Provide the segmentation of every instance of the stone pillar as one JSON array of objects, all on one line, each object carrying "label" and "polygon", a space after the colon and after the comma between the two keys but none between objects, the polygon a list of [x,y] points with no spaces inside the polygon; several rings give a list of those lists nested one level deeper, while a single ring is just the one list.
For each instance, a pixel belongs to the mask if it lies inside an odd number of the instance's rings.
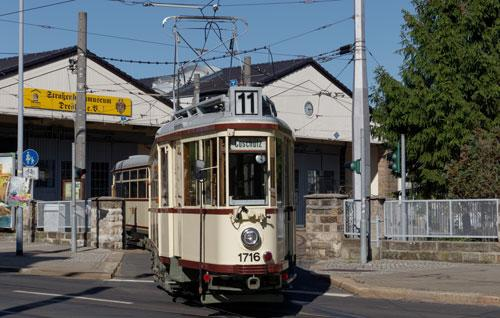
[{"label": "stone pillar", "polygon": [[111,249],[122,249],[126,243],[125,240],[124,223],[123,212],[124,200],[120,198],[108,197],[91,198],[91,246],[93,247]]},{"label": "stone pillar", "polygon": [[340,194],[314,194],[305,196],[306,202],[306,257],[318,259],[321,258],[328,258],[340,256],[340,251],[343,238],[343,201],[348,196]]},{"label": "stone pillar", "polygon": [[377,147],[379,151],[383,152],[383,154],[380,158],[378,162],[377,168],[378,176],[378,196],[381,197],[391,198],[392,197],[398,197],[395,195],[398,190],[398,179],[393,175],[391,170],[389,167],[389,163],[387,159],[387,155],[388,155],[390,151],[381,149],[381,145]]}]

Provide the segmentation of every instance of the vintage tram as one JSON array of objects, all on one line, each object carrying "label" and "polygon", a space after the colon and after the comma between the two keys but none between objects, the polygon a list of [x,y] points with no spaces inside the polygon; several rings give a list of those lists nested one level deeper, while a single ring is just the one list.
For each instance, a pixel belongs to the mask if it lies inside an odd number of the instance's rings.
[{"label": "vintage tram", "polygon": [[127,241],[130,243],[142,244],[143,239],[148,236],[149,218],[148,212],[149,204],[149,161],[150,157],[147,155],[133,155],[126,159],[118,162],[114,167],[112,171],[112,183],[111,192],[113,196],[125,198],[125,227],[128,237]]},{"label": "vintage tram", "polygon": [[158,130],[152,150],[150,162],[150,203],[148,248],[152,250],[154,279],[170,293],[191,292],[200,295],[203,303],[234,301],[275,301],[281,299],[280,290],[294,278],[295,257],[295,217],[293,203],[293,152],[294,138],[289,126],[278,118],[274,105],[268,97],[263,97],[261,88],[236,86],[230,88],[227,94],[213,97],[175,112],[173,119]]}]

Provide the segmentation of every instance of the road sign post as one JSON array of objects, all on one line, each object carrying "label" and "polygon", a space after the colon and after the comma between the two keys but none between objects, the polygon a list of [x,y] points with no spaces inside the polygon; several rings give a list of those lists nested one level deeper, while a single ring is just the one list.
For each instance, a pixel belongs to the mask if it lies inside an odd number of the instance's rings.
[{"label": "road sign post", "polygon": [[29,167],[33,167],[37,165],[39,160],[39,157],[38,152],[32,149],[28,149],[22,152],[22,160],[23,166]]},{"label": "road sign post", "polygon": [[23,177],[34,180],[38,180],[39,178],[39,168],[37,167],[29,167],[25,166],[24,168],[23,166]]}]

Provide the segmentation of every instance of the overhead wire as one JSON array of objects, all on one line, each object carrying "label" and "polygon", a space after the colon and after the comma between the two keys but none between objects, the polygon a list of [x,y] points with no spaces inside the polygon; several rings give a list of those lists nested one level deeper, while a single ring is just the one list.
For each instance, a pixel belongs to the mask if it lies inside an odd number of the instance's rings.
[{"label": "overhead wire", "polygon": [[[62,66],[64,67],[57,68],[41,74],[39,74],[35,76],[29,77],[30,78],[26,77],[24,78],[24,82],[26,82],[33,79],[55,72],[68,67],[69,66]],[[10,84],[0,87],[0,89],[3,89],[11,86],[16,85],[20,82],[16,79],[16,80],[14,83]],[[3,75],[3,72],[0,72],[0,75]]]},{"label": "overhead wire", "polygon": [[264,6],[281,5],[302,4],[309,5],[317,3],[324,3],[339,2],[342,0],[305,0],[299,1],[301,0],[297,0],[295,1],[285,1],[263,2],[247,3],[227,4],[223,4],[219,6],[224,7],[232,7],[253,6]]},{"label": "overhead wire", "polygon": [[0,17],[9,15],[16,14],[22,12],[26,12],[35,10],[49,7],[53,6],[67,3],[77,1],[75,0],[65,0],[59,2],[47,4],[41,6],[29,8],[23,10],[19,10],[5,13],[0,13]]},{"label": "overhead wire", "polygon": [[[141,100],[145,102],[149,105],[150,109],[149,110],[153,107],[164,113],[168,115],[170,115],[170,113],[162,109],[153,103],[150,102],[146,100],[141,96],[133,93],[134,92],[129,91],[130,94],[135,96]],[[86,66],[108,80],[112,82],[116,82],[113,79],[88,65]],[[117,85],[125,89],[127,89],[122,85]]]},{"label": "overhead wire", "polygon": [[[236,52],[231,52],[231,54],[224,54],[223,56],[210,58],[202,58],[206,61],[229,57],[233,58],[237,54],[245,54],[255,52],[266,49],[271,56],[273,67],[273,74],[274,72],[274,63],[270,46],[278,45],[287,41],[298,38],[317,31],[325,29],[342,22],[352,19],[352,16],[332,23],[327,24],[305,32],[298,34],[262,47]],[[171,46],[173,45],[160,42],[150,41],[120,36],[89,32],[90,35],[100,36],[141,42]],[[129,60],[112,58],[102,57],[101,58],[114,61],[150,64],[168,64],[173,62],[161,62]],[[24,23],[28,25],[40,27],[47,29],[51,29],[74,32],[79,32],[76,30],[65,28],[56,27],[48,25],[43,25],[28,23]],[[268,76],[270,74],[257,67],[257,71]],[[17,21],[13,21],[2,19],[0,21],[14,23],[20,23]],[[324,56],[333,52],[322,53],[316,56]],[[315,91],[305,88],[299,84],[299,86],[311,92],[311,93]],[[286,82],[291,85],[296,85],[292,83]],[[207,4],[210,4],[214,1],[211,1]],[[187,63],[187,60],[182,62]],[[223,43],[226,48],[228,47]],[[284,82],[287,81],[280,79]],[[123,2],[122,0],[117,2]],[[240,58],[240,62],[242,62]]]},{"label": "overhead wire", "polygon": [[[299,4],[310,5],[318,3],[326,3],[339,2],[342,0],[297,0],[293,1],[284,1],[262,2],[245,3],[223,4],[218,4],[218,7],[237,7],[260,6],[264,6],[287,5],[297,5]],[[122,0],[107,0],[109,1],[122,3],[126,5],[140,5],[145,6],[152,2],[148,1],[144,1]],[[202,6],[202,4],[188,3],[174,3],[181,5],[197,6],[201,6],[200,11],[206,8],[215,1],[213,0],[208,3]],[[154,2],[160,4],[166,4],[168,3]]]},{"label": "overhead wire", "polygon": [[[159,45],[171,47],[174,45],[170,44],[161,42],[140,39],[124,36],[114,35],[94,32],[87,32],[87,35],[97,36],[116,39],[124,40],[143,43]],[[78,30],[62,27],[55,26],[46,24],[37,24],[33,23],[23,22],[23,25],[37,27],[48,30],[54,30],[70,32],[74,33],[78,33]],[[0,22],[12,23],[16,24],[20,24],[21,22],[13,20],[4,19],[0,19]]]},{"label": "overhead wire", "polygon": [[371,50],[367,49],[367,50],[369,54],[380,68],[381,65],[382,67],[381,62],[380,64],[376,57],[372,54]]}]

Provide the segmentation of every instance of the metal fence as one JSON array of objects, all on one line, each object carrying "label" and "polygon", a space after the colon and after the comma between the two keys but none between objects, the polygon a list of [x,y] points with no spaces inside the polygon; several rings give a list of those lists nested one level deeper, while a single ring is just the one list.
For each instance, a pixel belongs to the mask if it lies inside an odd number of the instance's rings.
[{"label": "metal fence", "polygon": [[[360,215],[356,214],[355,205],[362,202],[349,199],[344,201],[344,234],[353,238],[359,238],[360,234]],[[382,237],[382,225],[383,221],[377,212],[375,217],[371,219],[370,224],[371,238],[372,244],[373,241],[378,248],[380,240]],[[359,211],[361,210],[359,207]]]},{"label": "metal fence", "polygon": [[[49,232],[64,232],[71,229],[71,201],[37,201],[37,229]],[[90,228],[90,210],[85,201],[83,200],[76,200],[77,229],[80,231],[88,231]]]},{"label": "metal fence", "polygon": [[[355,204],[361,204],[361,202],[355,201],[350,199],[348,200],[344,200],[344,235],[350,235],[355,236],[360,234],[360,215],[357,215],[355,207]],[[358,211],[360,211],[360,207],[359,209]]]},{"label": "metal fence", "polygon": [[499,206],[499,199],[467,199],[465,200],[420,200],[386,201],[384,204],[384,227],[385,237],[390,238],[430,238],[434,237],[445,238],[449,237],[458,238],[473,238],[498,239],[497,226],[497,218]]}]

